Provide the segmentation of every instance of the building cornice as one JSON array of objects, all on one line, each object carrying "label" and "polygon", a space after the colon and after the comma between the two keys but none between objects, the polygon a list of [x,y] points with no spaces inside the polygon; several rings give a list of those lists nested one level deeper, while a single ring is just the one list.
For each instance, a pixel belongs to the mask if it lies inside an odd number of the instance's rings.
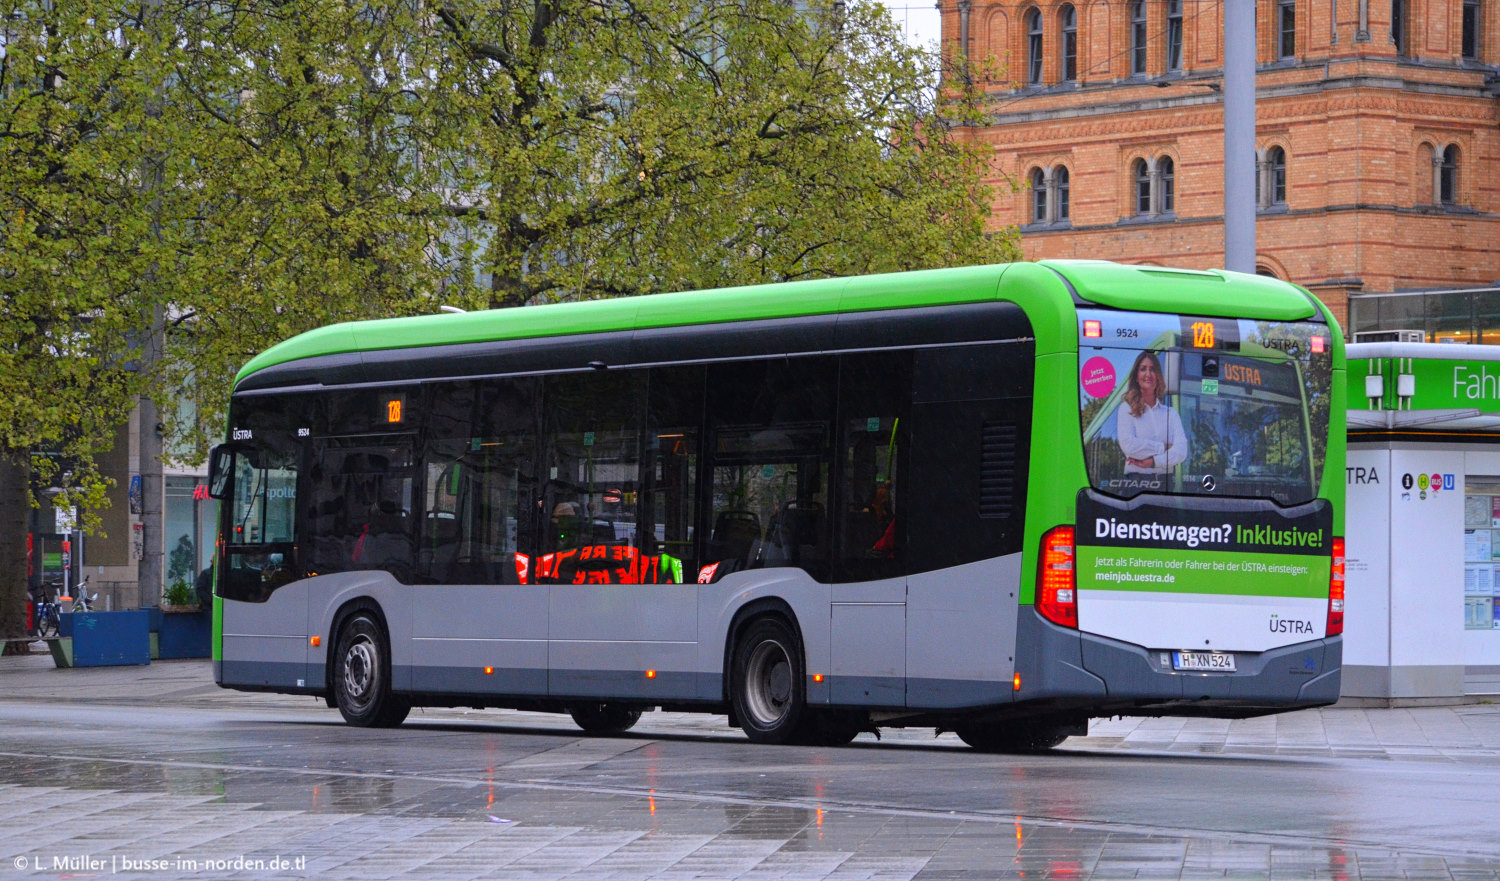
[{"label": "building cornice", "polygon": [[[1257,214],[1257,222],[1293,218],[1319,217],[1336,214],[1365,213],[1432,217],[1453,220],[1470,220],[1491,221],[1500,220],[1500,214],[1463,209],[1459,210],[1443,209],[1426,206],[1405,207],[1388,204],[1352,203],[1322,208],[1292,210]],[[1161,225],[1176,226],[1223,225],[1223,214],[1147,219],[1133,216],[1104,224],[1059,226],[1053,227],[1042,225],[1025,226],[1020,229],[1026,237],[1095,232],[1128,231]]]},{"label": "building cornice", "polygon": [[[1108,93],[1126,90],[1135,91],[1155,83],[1133,80],[1101,85],[1086,85],[1053,92],[1044,89],[1032,94],[1017,94],[1002,103],[1039,103],[1062,97],[1069,98],[1067,106],[996,112],[989,117],[989,125],[1002,126],[1164,111],[1179,111],[1185,108],[1222,105],[1222,95],[1217,93],[1169,94],[1157,97],[1108,100]],[[1495,108],[1484,105],[1500,101],[1494,84],[1466,86],[1428,82],[1400,77],[1372,74],[1355,74],[1305,82],[1284,83],[1258,86],[1256,92],[1257,101],[1315,97],[1348,97],[1347,106],[1365,106],[1372,99],[1370,93],[1413,96],[1468,99],[1478,104],[1472,114],[1475,119],[1494,114]],[[1204,79],[1175,79],[1155,81],[1166,84],[1164,90],[1179,90],[1208,85],[1215,81]],[[1094,97],[1102,99],[1084,103],[1079,102]]]}]

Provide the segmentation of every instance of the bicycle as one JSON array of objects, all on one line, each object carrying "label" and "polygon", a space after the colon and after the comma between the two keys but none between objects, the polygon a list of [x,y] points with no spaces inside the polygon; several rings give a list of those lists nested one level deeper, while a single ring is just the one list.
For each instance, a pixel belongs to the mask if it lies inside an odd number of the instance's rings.
[{"label": "bicycle", "polygon": [[35,638],[42,639],[57,638],[60,634],[60,623],[61,605],[55,598],[59,586],[57,582],[42,582],[35,593],[33,625],[31,633]]},{"label": "bicycle", "polygon": [[76,613],[81,612],[90,612],[94,611],[93,605],[98,598],[98,594],[89,595],[87,591],[88,581],[88,576],[85,576],[78,584],[74,586],[72,602],[73,602],[72,611]]}]

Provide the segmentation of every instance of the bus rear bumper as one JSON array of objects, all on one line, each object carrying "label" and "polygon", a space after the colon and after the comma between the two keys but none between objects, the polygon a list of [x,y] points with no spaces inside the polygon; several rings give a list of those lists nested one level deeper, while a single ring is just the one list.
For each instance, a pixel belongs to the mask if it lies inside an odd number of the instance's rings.
[{"label": "bus rear bumper", "polygon": [[[1033,614],[1022,614],[1022,630],[1033,630],[1029,641],[1043,650],[1030,659],[1048,658],[1047,666],[1057,669],[1036,671],[1039,689],[1023,688],[1018,700],[1088,697],[1107,714],[1185,715],[1239,717],[1332,704],[1339,698],[1343,637],[1322,638],[1261,652],[1234,652],[1235,672],[1176,671],[1172,667],[1172,649],[1184,647],[1144,647],[1059,627]],[[1080,694],[1045,687],[1068,678],[1076,683],[1081,672],[1098,681]],[[1102,701],[1096,687],[1103,689]]]}]

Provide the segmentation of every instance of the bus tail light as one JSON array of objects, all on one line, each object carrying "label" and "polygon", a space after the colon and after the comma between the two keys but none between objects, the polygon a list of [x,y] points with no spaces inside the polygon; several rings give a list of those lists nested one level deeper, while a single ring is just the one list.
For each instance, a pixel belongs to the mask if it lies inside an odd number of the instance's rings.
[{"label": "bus tail light", "polygon": [[1332,541],[1332,553],[1328,611],[1327,617],[1326,636],[1330,637],[1342,634],[1344,626],[1345,582],[1345,545],[1343,537],[1335,537]]},{"label": "bus tail light", "polygon": [[1047,532],[1042,539],[1042,552],[1039,569],[1036,609],[1046,619],[1064,627],[1078,628],[1076,593],[1074,530],[1073,526],[1058,526]]}]

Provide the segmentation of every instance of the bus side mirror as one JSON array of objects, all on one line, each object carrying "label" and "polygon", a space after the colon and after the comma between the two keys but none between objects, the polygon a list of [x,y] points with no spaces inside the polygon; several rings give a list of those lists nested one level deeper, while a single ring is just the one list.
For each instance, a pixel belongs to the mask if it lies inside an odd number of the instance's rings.
[{"label": "bus side mirror", "polygon": [[234,469],[234,449],[228,444],[214,446],[210,452],[209,463],[208,493],[211,498],[223,500],[228,497],[230,479]]}]

